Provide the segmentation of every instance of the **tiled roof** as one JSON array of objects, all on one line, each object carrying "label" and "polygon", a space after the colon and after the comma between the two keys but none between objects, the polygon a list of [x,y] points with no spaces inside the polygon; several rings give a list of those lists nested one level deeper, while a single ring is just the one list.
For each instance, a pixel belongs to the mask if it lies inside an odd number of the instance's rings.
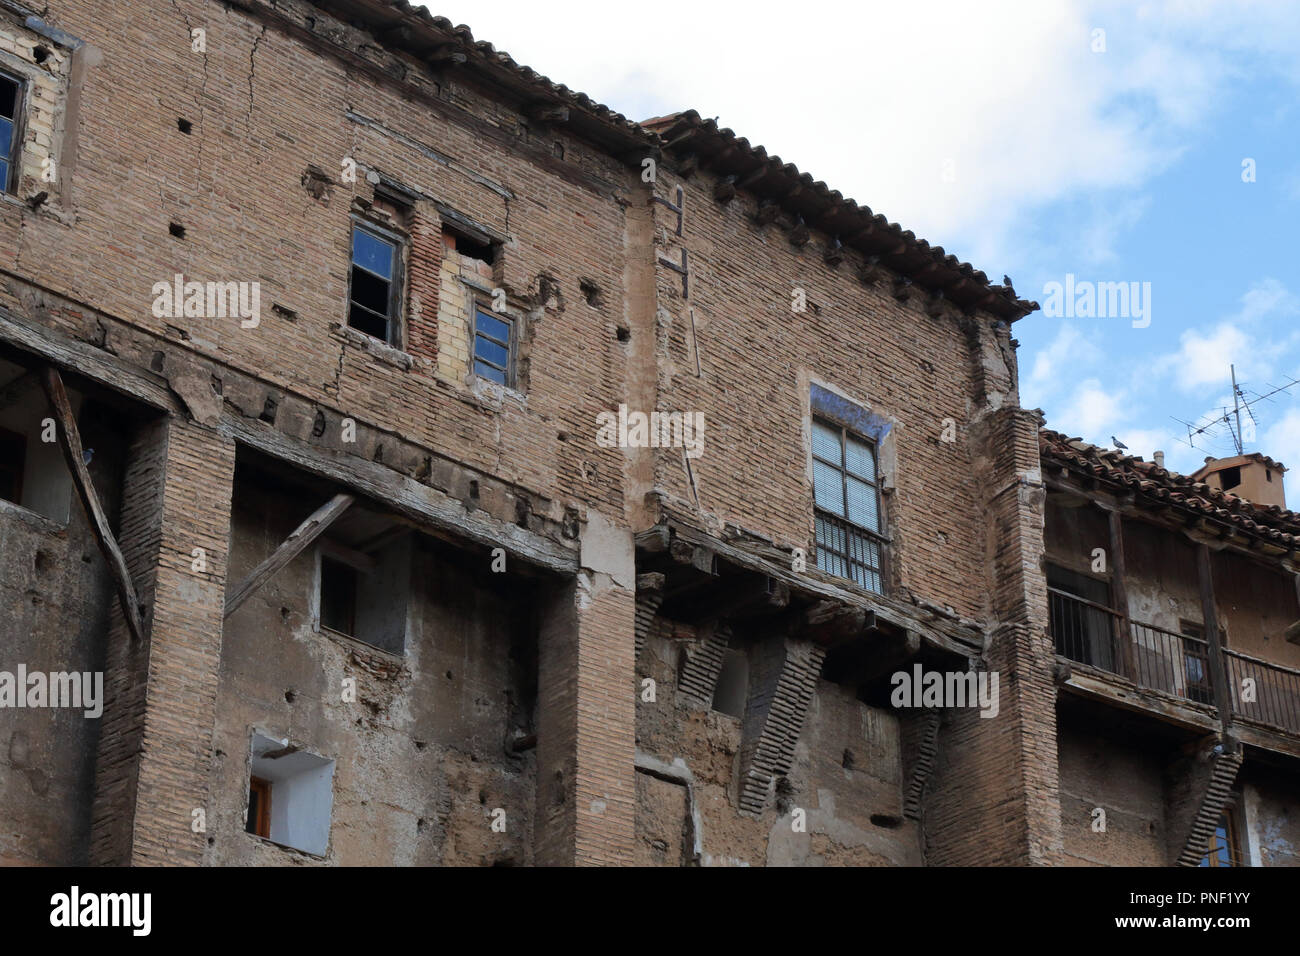
[{"label": "tiled roof", "polygon": [[764,150],[691,110],[639,123],[521,64],[488,42],[475,40],[470,30],[404,0],[314,0],[319,6],[367,27],[385,45],[417,57],[435,54],[444,63],[449,55],[465,58],[459,69],[477,71],[483,79],[538,107],[568,107],[567,129],[634,163],[657,149],[693,154],[721,176],[732,176],[752,193],[778,203],[789,216],[801,216],[808,228],[816,228],[904,277],[917,287],[938,294],[965,309],[980,308],[1010,322],[1038,309],[1037,303],[1018,298],[1011,286],[989,281],[987,275],[901,227]]},{"label": "tiled roof", "polygon": [[1300,514],[1272,505],[1256,504],[1140,458],[1101,448],[1045,428],[1039,432],[1040,454],[1045,469],[1054,464],[1111,486],[1118,491],[1129,491],[1148,502],[1167,506],[1232,527],[1282,548],[1300,550]]},{"label": "tiled roof", "polygon": [[1037,303],[1018,298],[1011,285],[993,284],[986,274],[884,217],[786,162],[727,129],[691,110],[645,121],[643,125],[661,135],[666,147],[681,155],[692,154],[720,175],[731,175],[750,192],[779,202],[787,213],[801,216],[809,227],[816,228],[907,276],[917,285],[938,293],[962,306],[982,308],[1011,322],[1039,308]]}]

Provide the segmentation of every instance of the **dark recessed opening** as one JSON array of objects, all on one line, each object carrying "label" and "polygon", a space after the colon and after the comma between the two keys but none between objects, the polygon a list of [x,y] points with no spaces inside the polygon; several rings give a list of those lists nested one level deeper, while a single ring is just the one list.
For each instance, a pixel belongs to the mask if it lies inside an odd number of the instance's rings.
[{"label": "dark recessed opening", "polygon": [[898,816],[882,814],[872,814],[869,821],[875,826],[887,829],[895,829],[901,826],[903,822],[902,818]]},{"label": "dark recessed opening", "polygon": [[579,282],[580,289],[586,300],[588,305],[594,308],[599,308],[602,303],[602,299],[600,287],[594,282],[590,280],[584,279]]},{"label": "dark recessed opening", "polygon": [[616,333],[618,341],[622,342],[626,342],[630,341],[630,330],[623,327],[618,328]]},{"label": "dark recessed opening", "polygon": [[42,64],[47,60],[50,55],[51,51],[47,48],[43,46],[36,46],[33,51],[33,57],[38,64]]},{"label": "dark recessed opening", "polygon": [[449,227],[444,227],[445,243],[463,257],[478,260],[489,264],[494,264],[496,259],[496,244],[491,242],[483,242]]},{"label": "dark recessed opening", "polygon": [[169,224],[169,231],[172,236],[178,238],[185,238],[186,230],[184,226],[174,222]]},{"label": "dark recessed opening", "polygon": [[181,133],[188,135],[192,133],[192,122],[183,118],[178,118],[177,121],[178,128]]},{"label": "dark recessed opening", "polygon": [[1237,487],[1241,484],[1241,471],[1239,466],[1224,469],[1220,473],[1221,484],[1222,490],[1227,491]]}]

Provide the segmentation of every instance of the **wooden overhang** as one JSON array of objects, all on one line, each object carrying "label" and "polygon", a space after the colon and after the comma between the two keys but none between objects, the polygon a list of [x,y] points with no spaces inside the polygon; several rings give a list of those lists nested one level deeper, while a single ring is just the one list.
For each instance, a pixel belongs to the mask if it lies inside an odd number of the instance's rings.
[{"label": "wooden overhang", "polygon": [[913,604],[856,588],[811,566],[805,571],[793,572],[790,554],[754,537],[717,538],[682,521],[669,518],[636,536],[638,575],[653,574],[664,595],[659,611],[667,617],[689,623],[723,619],[734,621],[764,619],[764,627],[808,639],[830,649],[865,635],[913,654],[925,648],[969,659],[978,658],[983,648],[983,632],[977,624],[927,604]]}]

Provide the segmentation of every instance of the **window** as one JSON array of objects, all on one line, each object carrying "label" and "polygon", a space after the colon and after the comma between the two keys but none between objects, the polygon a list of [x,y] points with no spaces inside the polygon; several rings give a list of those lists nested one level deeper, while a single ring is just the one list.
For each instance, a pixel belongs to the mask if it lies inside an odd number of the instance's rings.
[{"label": "window", "polygon": [[246,827],[246,832],[265,838],[270,838],[271,792],[271,785],[269,781],[253,776],[250,780],[250,791]]},{"label": "window", "polygon": [[8,75],[0,74],[0,189],[6,192],[15,191],[17,160],[20,142],[19,115],[22,102],[23,86],[22,82]]},{"label": "window", "polygon": [[22,502],[22,490],[23,476],[26,464],[26,437],[0,427],[0,498],[19,504]]},{"label": "window", "polygon": [[508,316],[503,313],[494,312],[480,305],[476,305],[474,328],[474,374],[508,387],[513,386],[512,363],[512,338],[513,324]]},{"label": "window", "polygon": [[332,782],[335,762],[308,752],[284,740],[277,740],[260,733],[253,733],[251,747],[251,770],[249,782],[249,802],[245,827],[247,832],[281,845],[316,855],[324,855],[328,848],[332,808]]},{"label": "window", "polygon": [[347,636],[393,654],[403,654],[407,634],[410,575],[412,546],[410,533],[402,535],[370,553],[356,551],[335,541],[323,539],[318,547],[319,560],[317,610],[319,627]]},{"label": "window", "polygon": [[1221,815],[1214,831],[1209,839],[1206,853],[1198,866],[1205,867],[1232,867],[1242,865],[1234,818],[1230,811],[1224,811]]},{"label": "window", "polygon": [[875,445],[842,427],[816,418],[813,424],[813,459],[817,560],[819,569],[852,580],[866,590],[882,593],[882,552],[885,539],[880,535],[881,522]]},{"label": "window", "polygon": [[352,260],[350,280],[348,325],[396,347],[400,347],[398,315],[400,290],[400,251],[402,244],[397,236],[375,226],[354,223],[352,234]]}]

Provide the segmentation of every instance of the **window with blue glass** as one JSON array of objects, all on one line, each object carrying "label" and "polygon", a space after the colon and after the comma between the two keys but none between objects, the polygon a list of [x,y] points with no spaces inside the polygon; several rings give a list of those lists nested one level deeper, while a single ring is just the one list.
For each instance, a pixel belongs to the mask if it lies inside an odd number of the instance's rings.
[{"label": "window with blue glass", "polygon": [[18,129],[23,87],[19,80],[4,74],[0,74],[0,188],[7,192],[12,192],[15,187],[15,169],[17,165],[17,158],[19,134]]},{"label": "window with blue glass", "polygon": [[1199,867],[1233,867],[1242,865],[1234,818],[1231,812],[1226,811],[1221,814],[1215,829],[1209,838],[1206,855],[1202,858]]},{"label": "window with blue glass", "polygon": [[513,324],[510,317],[504,313],[495,312],[483,306],[475,306],[473,374],[509,387],[513,386],[512,361],[512,336]]},{"label": "window with blue glass", "polygon": [[400,282],[399,277],[401,240],[395,235],[368,225],[354,222],[352,234],[352,259],[350,279],[348,325],[396,347],[399,343],[398,307]]}]

